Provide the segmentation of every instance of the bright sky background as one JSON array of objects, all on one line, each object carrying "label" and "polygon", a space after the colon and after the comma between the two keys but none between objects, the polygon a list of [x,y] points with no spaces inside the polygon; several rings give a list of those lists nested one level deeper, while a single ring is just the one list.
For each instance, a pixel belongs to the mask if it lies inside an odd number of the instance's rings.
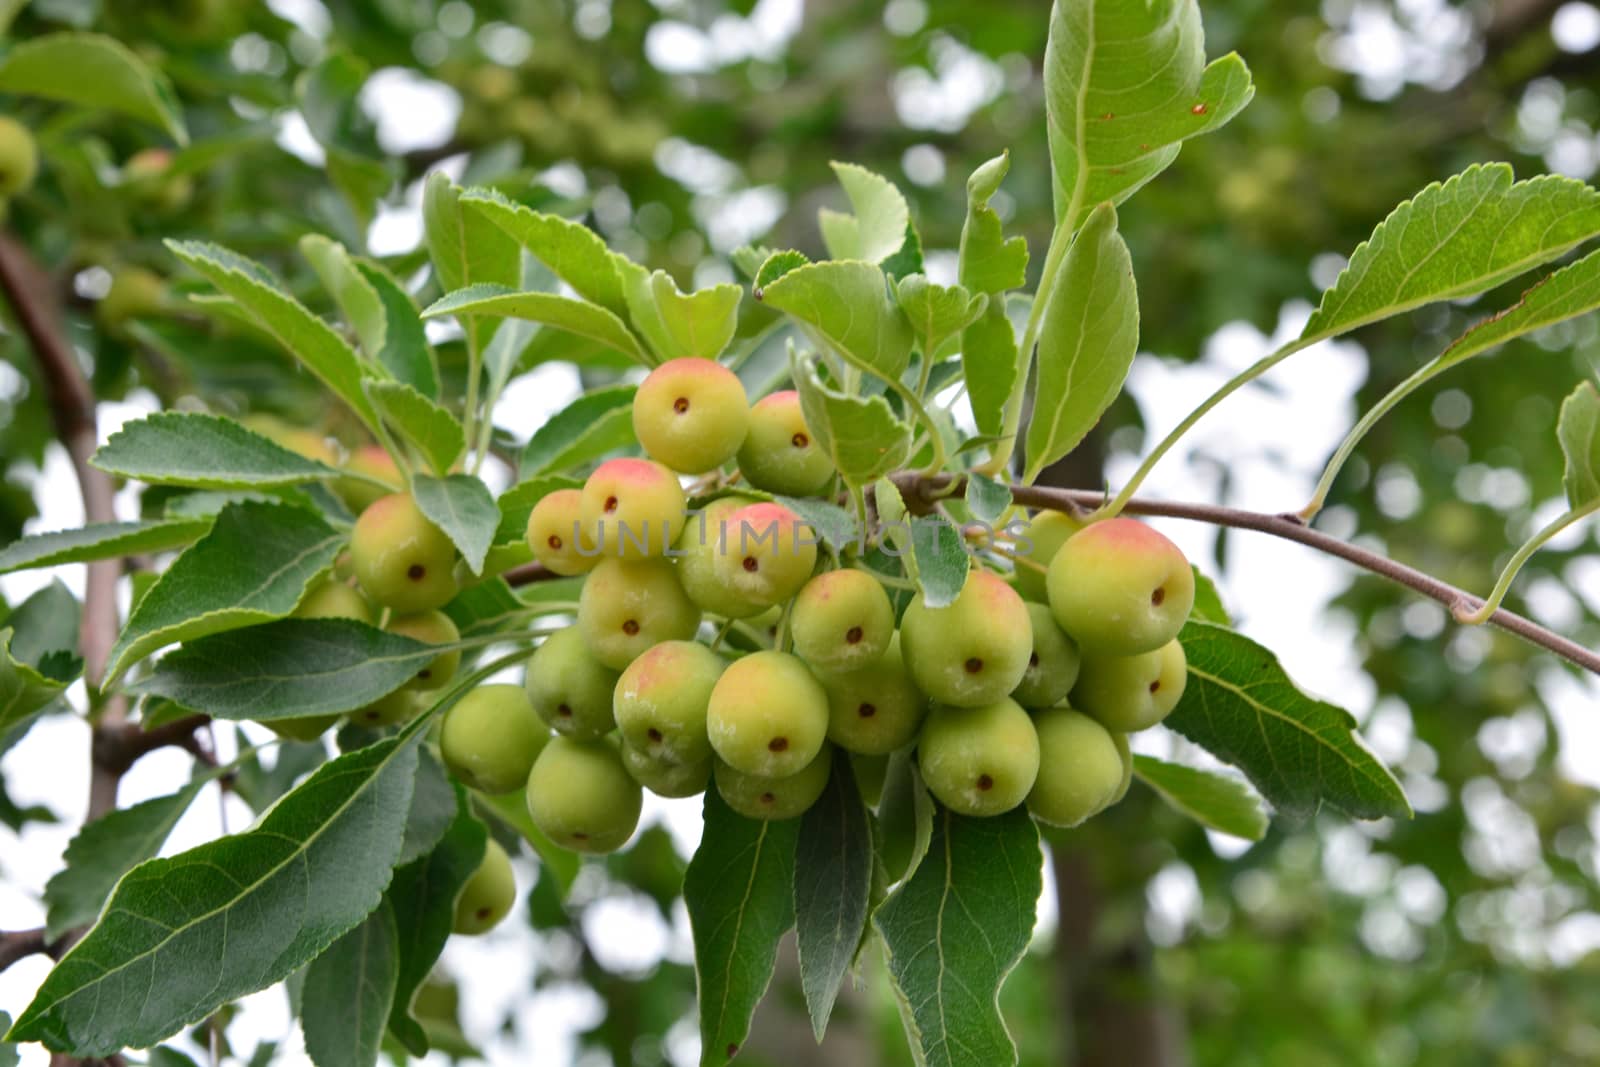
[{"label": "bright sky background", "polygon": [[[1296,508],[1308,499],[1320,465],[1357,414],[1353,399],[1366,374],[1366,354],[1352,343],[1327,343],[1300,355],[1211,414],[1157,469],[1144,491],[1154,497],[1212,501],[1268,512]],[[1352,569],[1304,548],[1259,534],[1233,535],[1219,586],[1242,631],[1270,645],[1303,688],[1352,710],[1377,753],[1397,765],[1422,817],[1447,799],[1411,732],[1409,711],[1392,697],[1380,702],[1353,649],[1354,623],[1327,606],[1353,579]],[[526,995],[538,962],[562,946],[536,940],[519,909],[491,938],[452,938],[443,965],[462,982],[465,1027],[494,1063],[567,1064],[573,1057],[573,1034],[595,1022],[601,1002],[584,987]],[[88,730],[80,719],[60,715],[42,721],[0,764],[15,802],[47,804],[65,818],[57,827],[30,825],[20,837],[0,827],[0,926],[19,929],[42,922],[41,892],[86,808]],[[1408,80],[1443,85],[1456,79],[1462,16],[1439,0],[1409,0],[1402,25],[1373,3],[1328,0],[1329,21],[1343,28],[1327,42],[1333,61],[1358,73],[1368,96],[1391,97]],[[1272,338],[1241,322],[1222,328],[1192,365],[1141,353],[1128,383],[1154,441],[1226,378],[1299,330],[1311,307],[1285,306]],[[1375,905],[1360,933],[1374,949],[1403,957],[1409,925],[1433,919],[1442,895],[1426,870],[1395,871],[1369,852],[1368,841],[1384,832],[1381,824],[1343,829],[1329,840],[1329,879],[1352,893],[1394,889],[1396,903]],[[777,54],[798,26],[802,0],[761,0],[750,19],[720,18],[708,34],[686,23],[660,25],[646,43],[652,60],[664,68],[694,70]],[[928,129],[959,129],[971,112],[1005,89],[1010,72],[951,41],[930,69],[903,70],[889,87],[904,122]],[[786,207],[775,190],[737,189],[732,166],[695,146],[669,140],[657,157],[661,168],[704,195],[713,248],[723,252],[765,231]],[[435,145],[449,136],[461,104],[453,92],[408,72],[384,71],[373,78],[366,100],[391,151]],[[646,971],[660,958],[691,959],[686,915],[668,928],[645,900],[615,899],[589,911],[587,933],[604,965]],[[1600,686],[1549,666],[1539,680],[1556,719],[1563,771],[1574,779],[1600,787]],[[495,422],[523,439],[578,392],[577,375],[550,365],[512,384],[496,409]],[[309,1064],[280,990],[249,998],[232,1031],[237,1048],[249,1051],[257,1040],[288,1040],[276,1063]],[[1193,872],[1176,863],[1151,886],[1149,924],[1157,941],[1173,941],[1194,919],[1200,902]],[[29,533],[72,527],[83,521],[76,485],[63,450],[53,447],[36,482],[41,513]],[[164,850],[169,855],[216,837],[246,826],[252,817],[240,800],[209,790],[178,826]],[[1533,596],[1532,614],[1559,630],[1577,623],[1578,599],[1600,612],[1600,561],[1569,569],[1569,584]],[[1529,864],[1526,832],[1510,802],[1480,790],[1463,798],[1475,827]],[[143,760],[123,782],[123,805],[168,792],[188,774],[189,756],[170,749]],[[1527,761],[1547,742],[1537,714],[1498,721],[1479,741],[1494,759]],[[1600,162],[1600,138],[1554,127],[1543,131],[1551,168],[1588,177]],[[408,251],[421,236],[417,186],[402,207],[384,209],[370,233],[374,252]],[[1568,921],[1528,951],[1561,962],[1600,945],[1600,915]],[[699,840],[699,800],[666,801],[647,795],[645,824],[664,822],[686,856]],[[1427,505],[1402,467],[1383,465],[1370,482],[1384,511],[1399,520]],[[1600,40],[1600,8],[1571,2],[1555,18],[1559,45],[1580,52]],[[21,1011],[49,967],[37,956],[0,973],[0,1010]],[[58,576],[81,597],[84,568],[77,566],[0,576],[0,590],[13,604]],[[1417,599],[1390,621],[1399,631],[1427,637],[1450,625],[1441,607]],[[1213,554],[1215,530],[1195,523],[1155,522],[1203,567]],[[101,438],[155,409],[154,397],[138,394],[101,408]],[[906,179],[924,184],[951,179],[937,150],[921,145],[902,160]],[[1525,504],[1526,486],[1514,472],[1484,472],[1490,498],[1509,512]],[[883,19],[893,33],[915,33],[927,15],[920,0],[890,0]],[[1159,728],[1139,737],[1138,749],[1205,763],[1204,755]],[[316,37],[325,32],[326,16],[317,0],[272,0]],[[284,147],[316,163],[321,155],[297,115],[283,123]],[[675,1031],[666,1053],[675,1065],[698,1062],[698,1038],[688,1021]],[[1451,642],[1451,657],[1467,670],[1483,653],[1483,635],[1464,629]],[[597,33],[609,23],[607,4],[584,2],[575,17]],[[1326,255],[1311,266],[1306,292],[1331,280],[1341,261]],[[1352,515],[1333,508],[1318,525],[1340,536],[1353,536]],[[1458,395],[1432,403],[1441,425],[1464,418]],[[496,41],[510,60],[533,43],[513,30]],[[1054,892],[1047,885],[1039,927],[1042,938],[1054,929]],[[1110,464],[1113,487],[1130,474],[1136,461],[1124,453]],[[495,1031],[509,1006],[524,1004],[510,1036]],[[1538,126],[1541,105],[1537,92],[1524,105],[1524,127]],[[546,179],[579,187],[582,173],[561,166]],[[1248,843],[1213,834],[1219,852],[1237,855]],[[952,250],[929,250],[933,272],[953,265]],[[1559,511],[1560,501],[1545,501],[1534,511],[1534,527]],[[36,1048],[23,1049],[23,1067],[44,1067],[48,1058]],[[1568,548],[1596,533],[1579,528],[1554,543]],[[135,489],[119,498],[119,515],[136,514]],[[521,860],[520,884],[532,885],[534,864]],[[0,365],[0,390],[17,388]],[[229,759],[232,742],[220,736],[221,756]],[[1218,471],[1231,474],[1225,499]]]}]

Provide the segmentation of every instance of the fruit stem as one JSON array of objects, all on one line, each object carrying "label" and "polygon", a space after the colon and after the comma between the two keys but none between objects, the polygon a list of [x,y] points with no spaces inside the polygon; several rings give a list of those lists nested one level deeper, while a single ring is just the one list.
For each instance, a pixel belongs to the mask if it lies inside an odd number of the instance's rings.
[{"label": "fruit stem", "polygon": [[1540,548],[1562,531],[1600,509],[1600,498],[1582,507],[1570,509],[1543,527],[1518,548],[1504,568],[1488,597],[1474,609],[1470,605],[1470,599],[1463,599],[1452,606],[1452,613],[1457,622],[1466,625],[1479,625],[1490,619],[1498,610],[1512,583],[1522,568]]},{"label": "fruit stem", "polygon": [[1302,337],[1283,346],[1233,377],[1187,415],[1150,453],[1116,497],[1093,513],[1091,520],[1115,517],[1128,505],[1139,488],[1155,466],[1174,445],[1202,418],[1231,394],[1262,375],[1282,361],[1320,338],[1308,338]]},{"label": "fruit stem", "polygon": [[1346,436],[1326,466],[1317,484],[1311,501],[1297,513],[1302,520],[1309,523],[1324,505],[1338,474],[1358,444],[1378,421],[1402,400],[1437,374],[1443,367],[1436,361],[1425,365],[1394,388],[1366,413]]},{"label": "fruit stem", "polygon": [[[1312,529],[1293,515],[1252,512],[1218,505],[1130,498],[1122,508],[1131,514],[1175,518],[1268,534],[1322,551],[1414,591],[1454,610],[1459,603],[1477,604],[1476,597],[1437,578],[1369,550]],[[1485,620],[1595,675],[1600,675],[1600,651],[1589,649],[1502,607],[1493,611]],[[1023,506],[1076,514],[1078,509],[1096,506],[1103,497],[1099,491],[1011,485],[1013,500]],[[909,502],[924,503],[930,491],[965,478],[949,475],[929,479],[909,471],[891,477]]]}]

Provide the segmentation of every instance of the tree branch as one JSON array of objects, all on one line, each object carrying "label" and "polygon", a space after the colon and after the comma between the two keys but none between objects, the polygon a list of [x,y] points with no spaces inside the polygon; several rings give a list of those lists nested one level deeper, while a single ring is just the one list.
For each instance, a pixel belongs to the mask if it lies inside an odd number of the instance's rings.
[{"label": "tree branch", "polygon": [[[1132,499],[1123,510],[1133,514],[1184,519],[1267,534],[1307,546],[1339,558],[1436,601],[1454,613],[1457,608],[1470,612],[1482,604],[1482,599],[1413,568],[1308,527],[1295,516],[1265,514],[1215,505]],[[1486,621],[1599,676],[1600,654],[1510,611],[1500,608]],[[1010,487],[1015,502],[1030,507],[1072,512],[1094,508],[1105,501],[1101,492],[1014,485]],[[948,475],[925,477],[906,472],[893,478],[913,511],[930,508],[938,497],[964,490],[964,478]]]},{"label": "tree branch", "polygon": [[538,562],[532,562],[509,569],[502,576],[512,588],[544,581],[554,580],[562,576],[556,574]]},{"label": "tree branch", "polygon": [[[19,326],[30,343],[44,382],[57,435],[69,454],[82,494],[86,524],[115,521],[114,490],[110,477],[88,464],[97,444],[96,399],[65,334],[49,276],[9,234],[0,234],[0,287],[15,312]],[[79,644],[92,703],[100,699],[98,689],[119,630],[115,589],[122,567],[118,560],[89,562]],[[96,762],[91,777],[90,820],[114,809],[121,773]],[[95,718],[97,730],[123,725],[127,717],[127,699],[121,692],[105,696]]]},{"label": "tree branch", "polygon": [[45,932],[43,927],[18,931],[0,931],[0,973],[18,961],[32,955],[50,953],[50,947],[45,938]]}]

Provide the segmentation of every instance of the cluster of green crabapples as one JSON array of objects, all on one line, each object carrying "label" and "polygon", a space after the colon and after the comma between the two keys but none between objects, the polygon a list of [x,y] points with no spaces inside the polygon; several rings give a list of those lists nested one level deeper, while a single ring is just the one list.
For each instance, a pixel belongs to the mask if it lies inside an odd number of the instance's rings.
[{"label": "cluster of green crabapples", "polygon": [[[1153,528],[1123,517],[1090,523],[1049,511],[1027,527],[1032,551],[1009,579],[974,564],[954,602],[934,608],[918,593],[898,612],[886,584],[865,568],[831,565],[806,521],[768,494],[817,495],[833,484],[833,468],[807,431],[796,393],[780,391],[751,406],[736,375],[710,359],[678,359],[654,369],[635,395],[632,420],[648,458],[615,458],[599,464],[582,487],[550,492],[533,507],[526,530],[534,556],[555,575],[584,576],[575,620],[534,649],[523,686],[485,683],[468,692],[446,712],[438,735],[443,761],[457,779],[484,794],[524,793],[532,821],[549,839],[570,850],[600,854],[620,848],[637,829],[644,789],[676,799],[714,788],[733,811],[755,819],[789,819],[804,813],[826,789],[839,748],[870,770],[896,751],[912,750],[924,784],[944,806],[966,816],[995,816],[1023,804],[1043,823],[1072,827],[1118,801],[1128,788],[1133,764],[1126,735],[1161,722],[1182,696],[1187,668],[1177,636],[1194,603],[1194,574],[1179,548]],[[350,545],[354,585],[332,581],[307,596],[299,614],[374,619],[373,604],[382,606],[385,628],[434,644],[458,639],[442,608],[456,592],[454,547],[403,492],[380,496],[362,509]],[[504,852],[492,847],[457,916],[462,932],[487,930],[509,909],[515,888]],[[455,674],[460,653],[449,650],[403,688],[351,717],[374,727],[406,721]],[[681,478],[723,469],[731,461],[756,495],[732,491],[691,513]],[[747,652],[723,641],[737,627]]]}]

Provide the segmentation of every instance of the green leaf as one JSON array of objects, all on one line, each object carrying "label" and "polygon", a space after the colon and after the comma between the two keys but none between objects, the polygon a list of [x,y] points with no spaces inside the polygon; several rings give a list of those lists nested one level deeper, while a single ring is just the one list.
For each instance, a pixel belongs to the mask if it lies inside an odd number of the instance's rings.
[{"label": "green leaf", "polygon": [[446,474],[463,453],[466,446],[464,429],[454,415],[407,384],[368,380],[365,389],[378,411],[402,436],[419,450],[436,474]]},{"label": "green leaf", "polygon": [[1105,203],[1091,213],[1068,251],[1051,292],[1039,295],[1047,301],[1039,334],[1037,383],[1033,415],[1027,433],[1028,468],[1025,480],[1031,483],[1045,467],[1066,455],[1091,430],[1120,391],[1138,348],[1139,310],[1130,256],[1117,230],[1116,211]]},{"label": "green leaf", "polygon": [[24,537],[0,549],[0,574],[27,569],[166,551],[189,544],[205,533],[212,526],[209,518],[171,520],[149,520],[89,524],[82,527]]},{"label": "green leaf", "polygon": [[812,327],[817,336],[855,366],[891,381],[898,381],[908,365],[912,339],[910,327],[889,296],[886,276],[880,266],[858,261],[812,263],[789,271],[761,289],[762,302]]},{"label": "green leaf", "polygon": [[887,964],[908,1029],[917,1045],[916,1061],[929,1067],[999,1067],[1016,1063],[1016,1051],[998,1008],[999,989],[1026,949],[1032,935],[1037,901],[1042,889],[1042,858],[1037,830],[1025,808],[991,818],[969,818],[938,810],[927,858],[876,911],[873,922],[884,942]]},{"label": "green leaf", "polygon": [[463,474],[453,474],[443,478],[419,475],[412,479],[412,493],[418,507],[429,520],[448,536],[461,552],[473,574],[481,574],[485,558],[500,520],[500,512],[490,491],[479,478]]},{"label": "green leaf", "polygon": [[460,196],[463,208],[486,219],[542,262],[548,269],[586,300],[619,316],[627,312],[622,286],[612,255],[599,235],[582,224],[557,216],[539,212],[515,203],[493,189],[472,189]]},{"label": "green leaf", "polygon": [[968,474],[964,498],[974,518],[986,523],[992,523],[1003,515],[1012,505],[1012,494],[1008,485],[977,473]]},{"label": "green leaf", "polygon": [[1442,183],[1433,183],[1396,208],[1352,254],[1349,264],[1325,294],[1301,335],[1301,342],[1330,337],[1425,304],[1476,295],[1553,259],[1600,233],[1600,192],[1575,179],[1546,175],[1516,183],[1509,163],[1472,166]]},{"label": "green leaf", "polygon": [[218,489],[289,485],[312,480],[336,477],[341,472],[288,449],[229,418],[207,414],[166,411],[123,425],[91,458],[92,465],[108,473],[157,485],[182,485]]},{"label": "green leaf", "polygon": [[405,833],[397,865],[409,864],[430,852],[440,841],[448,830],[457,812],[456,788],[440,763],[425,746],[420,753]]},{"label": "green leaf", "polygon": [[1565,460],[1564,485],[1571,507],[1575,510],[1587,507],[1600,500],[1600,394],[1592,382],[1584,381],[1568,396],[1561,406],[1558,422],[1557,435]]},{"label": "green leaf", "polygon": [[862,167],[850,163],[832,162],[831,167],[850,200],[853,214],[847,215],[825,209],[818,213],[825,243],[832,258],[838,260],[861,260],[878,264],[893,255],[905,244],[910,215],[905,197],[892,182]]},{"label": "green leaf", "polygon": [[1102,202],[1120,203],[1172,164],[1185,139],[1210,132],[1230,121],[1255,94],[1249,70],[1237,54],[1229,54],[1206,66],[1200,6],[1187,0],[1150,0],[1138,4],[1115,0],[1059,0],[1053,7],[1044,64],[1044,83],[1057,224],[1076,229],[1090,209]]},{"label": "green leaf", "polygon": [[802,818],[794,863],[794,903],[801,982],[816,1039],[821,1042],[838,993],[855,956],[867,921],[873,862],[873,849],[869,819],[846,752],[835,749],[830,779],[824,793]]},{"label": "green leaf", "polygon": [[1188,662],[1188,679],[1184,694],[1165,724],[1240,770],[1275,809],[1291,817],[1310,816],[1324,803],[1356,819],[1409,816],[1411,809],[1398,782],[1358,739],[1355,719],[1346,711],[1303,694],[1288,678],[1273,653],[1245,637],[1221,626],[1190,620],[1179,634]]},{"label": "green leaf", "polygon": [[324,167],[334,188],[344,197],[355,216],[352,236],[360,237],[375,215],[377,202],[388,192],[394,180],[390,165],[382,159],[374,122],[361,103],[371,67],[352,53],[335,50],[326,55],[295,82],[296,99],[309,131],[324,151]]},{"label": "green leaf", "polygon": [[958,266],[958,276],[962,286],[974,293],[996,294],[1021,287],[1026,283],[1026,272],[1029,256],[1026,240],[1020,236],[1005,238],[999,216],[989,204],[1009,169],[1009,150],[978,167],[967,181],[967,212],[960,239]]},{"label": "green leaf", "polygon": [[65,866],[48,881],[43,895],[47,909],[46,937],[53,941],[70,930],[93,923],[121,877],[142,862],[156,855],[178,821],[183,817],[201,790],[224,772],[225,768],[216,768],[197,776],[177,792],[153,798],[127,808],[117,809],[83,826],[67,847],[63,858]]},{"label": "green leaf", "polygon": [[1587,314],[1600,307],[1600,250],[1551,273],[1528,289],[1516,304],[1475,324],[1430,363],[1418,377],[1429,377],[1517,338],[1557,323]]},{"label": "green leaf", "polygon": [[442,839],[427,854],[397,868],[386,895],[396,917],[399,932],[397,983],[388,1022],[389,1031],[412,1054],[419,1057],[429,1052],[429,1037],[415,1012],[416,1000],[452,932],[456,899],[483,859],[488,834],[483,824],[473,816],[465,792],[456,787],[457,804],[454,817]]},{"label": "green leaf", "polygon": [[282,617],[292,612],[311,581],[330,569],[345,539],[311,511],[289,506],[242,503],[224,509],[207,535],[180,555],[134,608],[108,659],[107,680],[115,680],[134,662],[166,645]]},{"label": "green leaf", "polygon": [[942,286],[931,283],[923,274],[911,274],[894,283],[896,299],[917,337],[923,360],[934,360],[946,341],[976,321],[988,304],[986,294],[971,294],[961,286]]},{"label": "green leaf", "polygon": [[167,247],[249,315],[250,320],[274,337],[355,412],[374,433],[379,419],[361,388],[362,370],[358,356],[335,330],[288,293],[263,266],[225,248],[204,242],[167,240]]},{"label": "green leaf", "polygon": [[707,789],[704,800],[704,833],[684,877],[684,897],[692,927],[702,1043],[701,1067],[721,1067],[735,1056],[749,1032],[751,1018],[772,977],[778,942],[794,923],[794,871],[800,820],[764,821],[747,819],[732,812],[714,789]]},{"label": "green leaf", "polygon": [[[434,170],[425,182],[423,200],[424,237],[441,289],[448,292],[479,284],[513,287],[521,283],[521,250],[515,241],[480,212],[461,205],[463,191],[442,172]],[[486,346],[499,324],[491,320],[468,317],[463,324],[470,341],[480,351]]]},{"label": "green leaf", "polygon": [[427,399],[436,399],[439,394],[438,372],[435,355],[428,340],[417,305],[405,288],[380,265],[366,260],[356,260],[356,269],[377,294],[382,306],[385,325],[383,346],[376,355],[377,361],[400,383],[411,386]]},{"label": "green leaf", "polygon": [[149,860],[120,881],[99,923],[57,964],[9,1035],[12,1040],[43,1042],[50,1049],[84,1058],[108,1056],[126,1047],[145,1048],[204,1018],[225,1003],[284,980],[365,919],[378,904],[400,847],[422,731],[383,741],[328,762],[268,812],[255,828],[166,859]]},{"label": "green leaf", "polygon": [[785,250],[771,253],[761,262],[753,280],[753,295],[758,301],[764,298],[764,288],[794,269],[805,266],[811,262],[803,253],[793,250]]},{"label": "green leaf", "polygon": [[1196,567],[1191,567],[1194,575],[1195,587],[1195,597],[1190,616],[1197,620],[1227,627],[1232,625],[1232,620],[1224,605],[1214,582]]},{"label": "green leaf", "polygon": [[223,719],[263,721],[351,711],[365,706],[405,684],[439,652],[434,647],[351,620],[293,618],[192,640],[161,659],[151,675],[130,688],[134,693],[168,698],[181,706]]},{"label": "green leaf", "polygon": [[583,483],[579,479],[558,475],[540,475],[519,483],[503,493],[496,502],[501,516],[494,538],[494,545],[523,542],[526,537],[527,525],[533,508],[548,494],[563,489],[580,488]]},{"label": "green leaf", "polygon": [[[58,672],[61,677],[14,658],[11,649],[14,640],[13,631],[9,628],[0,628],[0,738],[58,698],[79,671],[75,664],[70,674],[64,669]],[[56,656],[42,661],[47,670],[61,661]]]},{"label": "green leaf", "polygon": [[368,358],[375,361],[386,346],[387,318],[383,303],[376,289],[360,271],[344,246],[320,234],[306,234],[300,238],[299,249],[340,309]]},{"label": "green leaf", "polygon": [[376,1067],[382,1039],[395,998],[398,973],[399,932],[394,911],[384,902],[361,923],[312,961],[306,971],[300,1015],[308,1055],[317,1067]]},{"label": "green leaf", "polygon": [[624,290],[630,319],[661,361],[691,357],[715,359],[724,351],[736,332],[739,307],[743,292],[739,286],[727,282],[688,294],[682,293],[670,275],[660,270],[649,272],[630,264],[622,273]]},{"label": "green leaf", "polygon": [[37,96],[115,112],[161,127],[181,146],[188,140],[179,105],[166,78],[118,40],[105,35],[67,32],[47,35],[15,43],[0,60],[0,91]]},{"label": "green leaf", "polygon": [[523,452],[519,467],[520,477],[524,479],[585,465],[606,454],[633,443],[634,439],[631,416],[633,398],[637,390],[633,385],[619,385],[598,389],[581,396],[549,419],[533,434]]},{"label": "green leaf", "polygon": [[1017,383],[1019,364],[1016,332],[1000,298],[990,301],[985,313],[963,331],[961,364],[975,421],[981,435],[995,437],[1001,434],[1004,424],[1004,411],[1007,400]]},{"label": "green leaf", "polygon": [[946,607],[953,603],[964,586],[970,566],[970,558],[959,530],[943,516],[935,514],[911,519],[911,534],[913,574],[927,606],[934,608]]},{"label": "green leaf", "polygon": [[483,283],[450,292],[422,312],[424,319],[446,315],[520,318],[570,332],[615,350],[645,366],[651,366],[653,362],[640,347],[638,342],[617,316],[600,306],[571,298],[543,292],[524,292],[500,285]]},{"label": "green leaf", "polygon": [[1171,807],[1205,827],[1252,841],[1260,841],[1265,835],[1269,821],[1259,802],[1259,798],[1245,783],[1224,775],[1168,762],[1142,755],[1134,755],[1135,775],[1153,790]]},{"label": "green leaf", "polygon": [[841,507],[824,500],[810,497],[793,497],[775,494],[774,499],[796,513],[810,526],[822,543],[837,555],[860,540],[859,524],[855,516]]},{"label": "green leaf", "polygon": [[910,457],[912,440],[911,427],[898,419],[883,396],[864,397],[847,395],[821,383],[814,358],[796,362],[794,376],[806,425],[848,484],[861,486],[901,468]]},{"label": "green leaf", "polygon": [[53,653],[75,658],[78,652],[82,611],[78,600],[60,579],[56,579],[31,594],[6,617],[0,617],[0,623],[12,627],[15,631],[10,653],[17,661],[39,669]]},{"label": "green leaf", "polygon": [[908,748],[890,755],[878,806],[879,842],[880,859],[887,879],[892,882],[911,877],[926,856],[931,843],[935,810],[934,802],[921,781],[919,772]]},{"label": "green leaf", "polygon": [[14,1044],[4,1040],[4,1035],[10,1030],[12,1021],[8,1013],[0,1011],[0,1067],[17,1067],[19,1060],[19,1055]]}]

